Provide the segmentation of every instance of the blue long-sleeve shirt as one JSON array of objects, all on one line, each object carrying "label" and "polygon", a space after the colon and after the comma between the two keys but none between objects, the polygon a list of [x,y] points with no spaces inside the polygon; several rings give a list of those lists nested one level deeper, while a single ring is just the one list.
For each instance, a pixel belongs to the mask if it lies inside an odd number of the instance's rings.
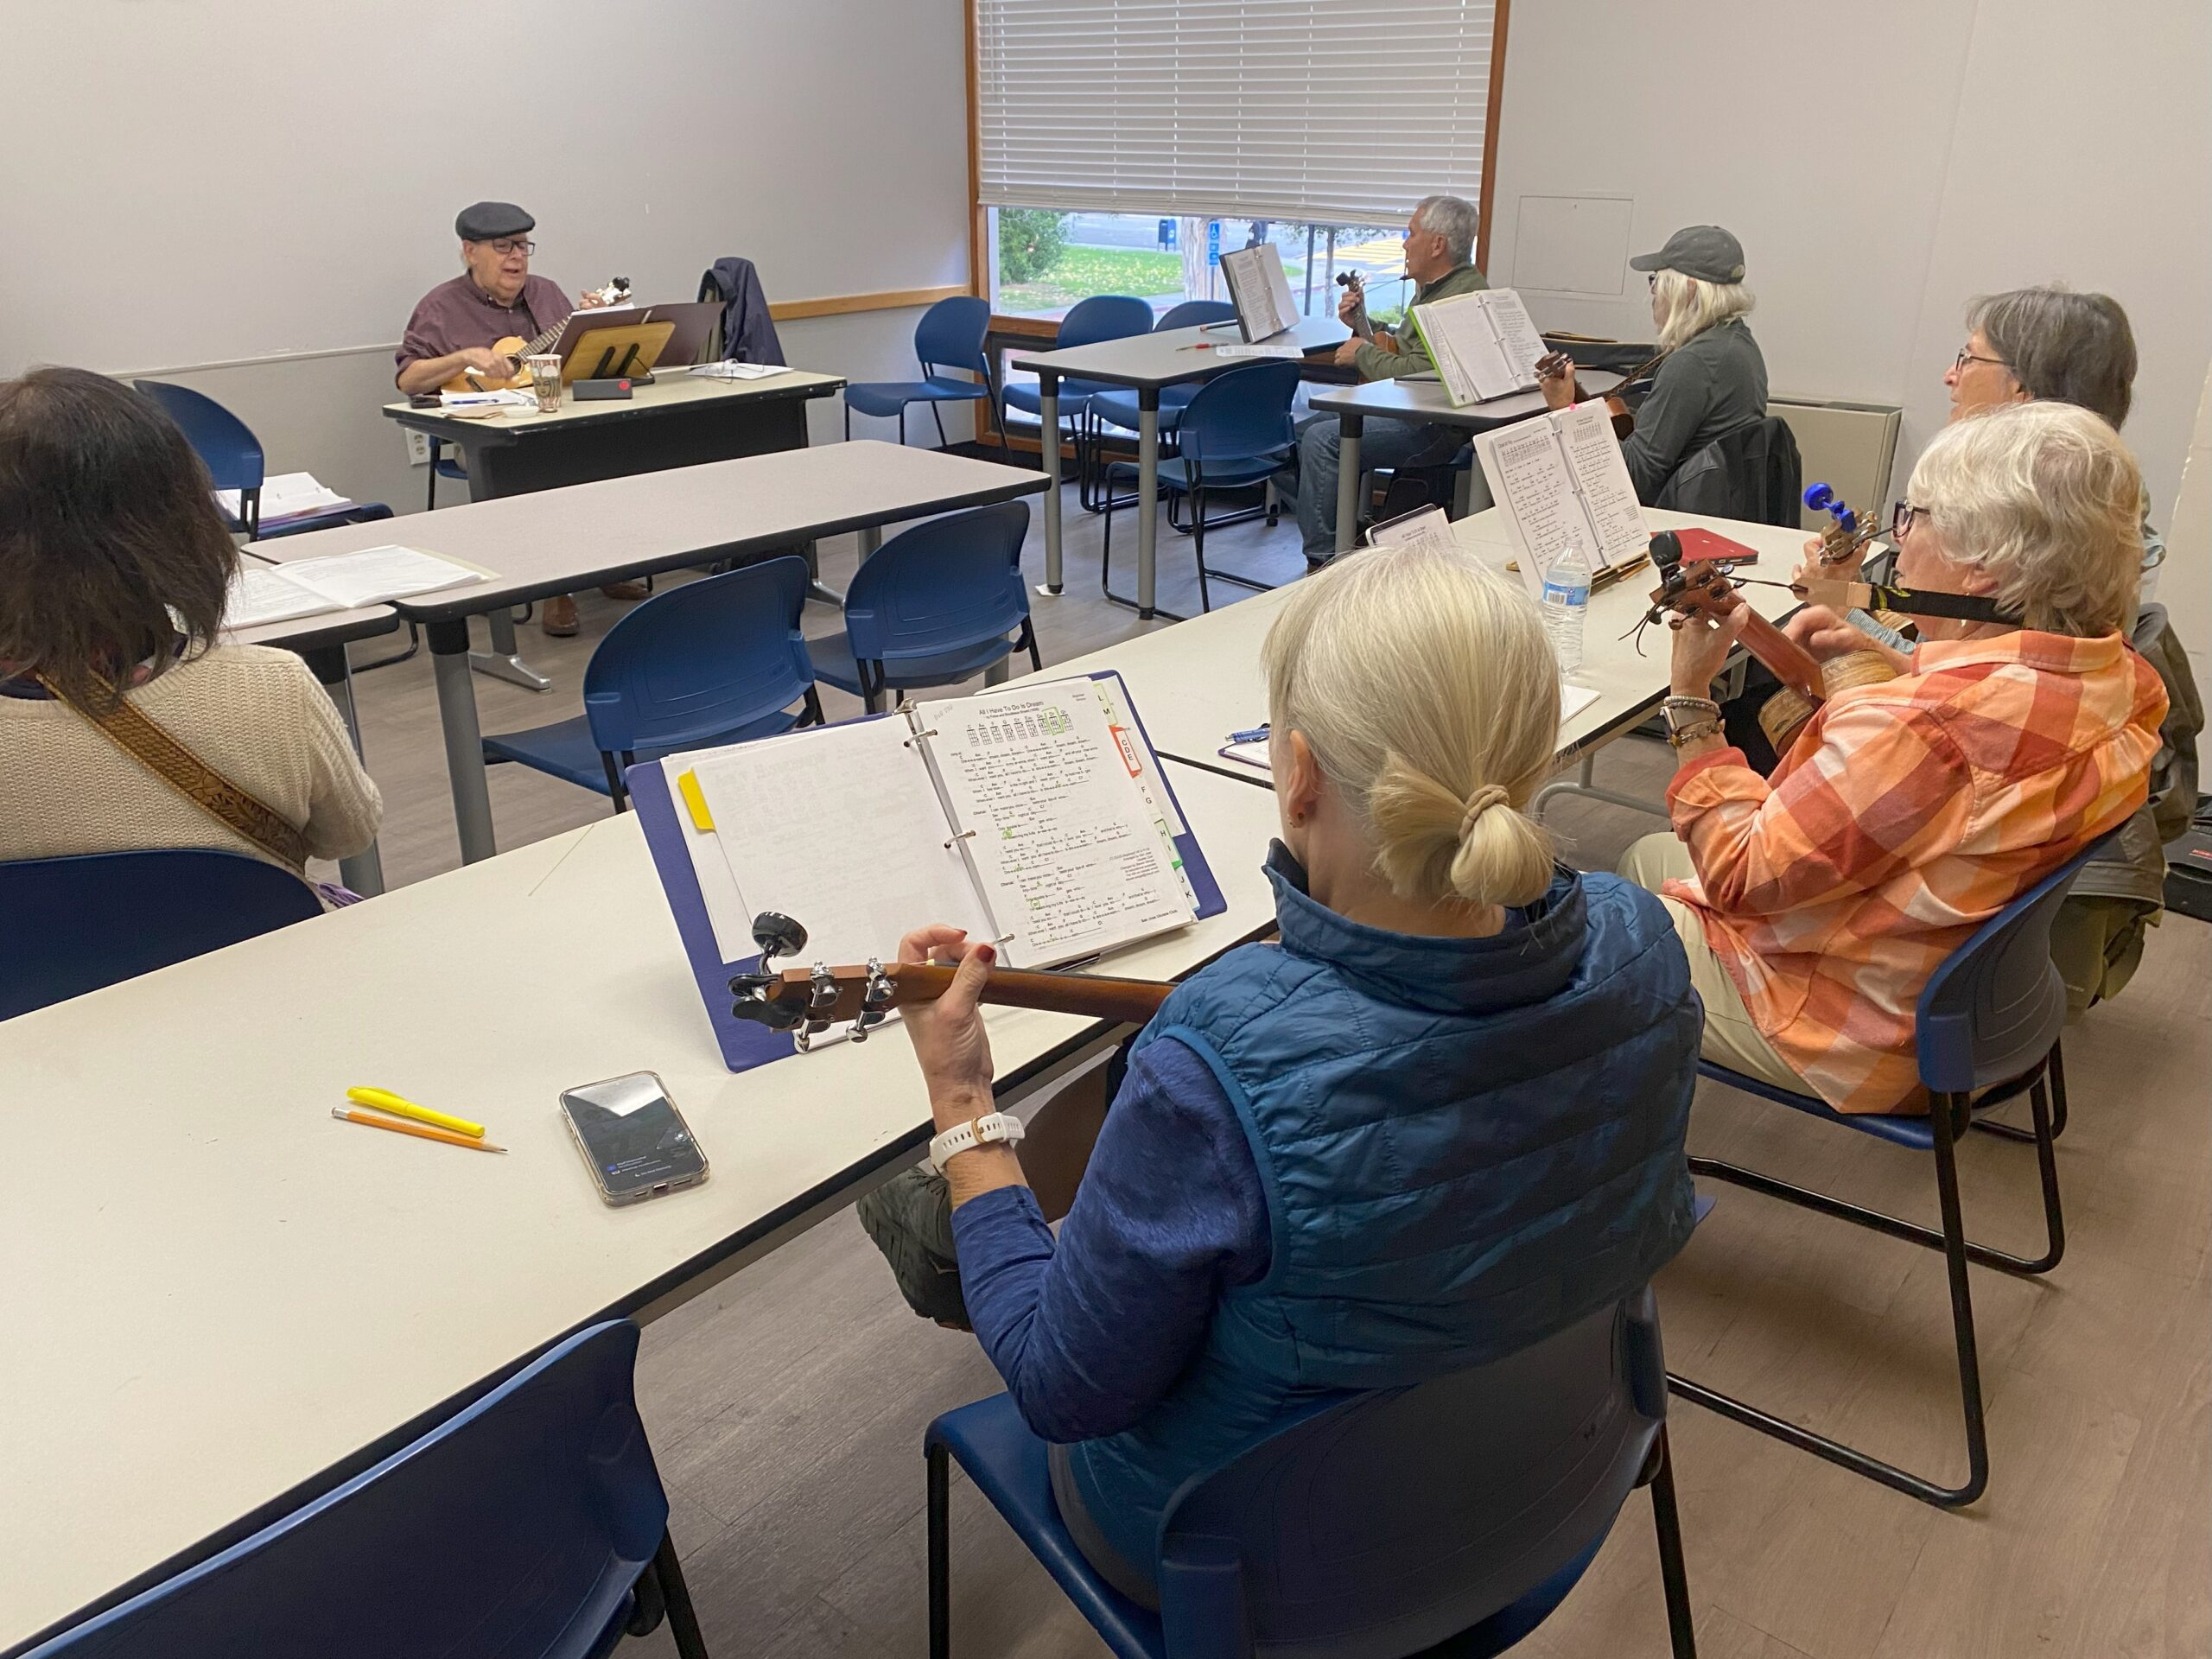
[{"label": "blue long-sleeve shirt", "polygon": [[998,1188],[960,1205],[951,1219],[966,1306],[976,1332],[1031,1429],[1046,1440],[1071,1443],[1128,1429],[1166,1395],[1203,1343],[1214,1305],[1225,1290],[1260,1280],[1272,1258],[1269,1218],[1260,1173],[1240,1121],[1214,1074],[1185,1043],[1165,1038],[1150,1045],[1134,1060],[1105,1121],[1058,1245],[1027,1186]]}]

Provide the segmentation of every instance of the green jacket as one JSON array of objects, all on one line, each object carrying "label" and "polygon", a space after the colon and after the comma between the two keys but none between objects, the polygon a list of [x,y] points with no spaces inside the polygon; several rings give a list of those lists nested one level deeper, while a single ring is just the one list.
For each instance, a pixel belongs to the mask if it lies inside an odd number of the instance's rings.
[{"label": "green jacket", "polygon": [[[1419,332],[1409,318],[1396,330],[1377,330],[1378,334],[1389,334],[1402,347],[1395,353],[1370,342],[1361,342],[1353,362],[1363,382],[1430,372],[1434,367]],[[1421,304],[1487,289],[1486,277],[1470,264],[1458,267],[1416,292],[1412,304]]]}]

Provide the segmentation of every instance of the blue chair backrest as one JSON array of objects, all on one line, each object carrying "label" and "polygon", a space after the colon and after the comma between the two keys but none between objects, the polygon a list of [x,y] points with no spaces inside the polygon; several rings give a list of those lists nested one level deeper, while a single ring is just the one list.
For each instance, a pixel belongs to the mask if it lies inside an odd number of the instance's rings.
[{"label": "blue chair backrest", "polygon": [[1191,300],[1179,302],[1159,319],[1154,332],[1233,321],[1236,317],[1235,306],[1227,301]]},{"label": "blue chair backrest", "polygon": [[1031,516],[1026,502],[1013,501],[951,514],[911,527],[887,542],[862,563],[847,589],[843,613],[854,658],[863,662],[893,663],[937,655],[1009,634],[1029,615],[1028,597],[1019,560]]},{"label": "blue chair backrest", "polygon": [[2050,933],[2075,878],[2116,830],[2100,839],[1987,920],[1936,968],[1916,1005],[1916,1038],[1919,1074],[1931,1091],[1966,1093],[2017,1078],[2050,1052],[2066,1020],[2067,1000],[2064,980],[2050,955]]},{"label": "blue chair backrest", "polygon": [[1084,299],[1069,310],[1059,324],[1053,349],[1065,349],[1147,334],[1153,329],[1154,315],[1149,302],[1141,298],[1116,296],[1096,296]]},{"label": "blue chair backrest", "polygon": [[784,709],[804,696],[815,678],[799,623],[810,573],[804,559],[789,555],[670,588],[623,615],[596,648],[585,671],[582,698],[595,747],[614,754],[694,743]]},{"label": "blue chair backrest", "polygon": [[1536,1590],[1604,1535],[1644,1467],[1664,1419],[1666,1380],[1655,1299],[1648,1287],[1517,1353],[1414,1387],[1362,1395],[1281,1430],[1221,1469],[1188,1482],[1171,1502],[1162,1523],[1161,1611],[1171,1651],[1220,1652],[1217,1641],[1179,1648],[1176,1635],[1242,1625],[1258,1646],[1337,1659],[1394,1659],[1443,1641]]},{"label": "blue chair backrest", "polygon": [[366,1472],[223,1552],[32,1651],[37,1659],[173,1659],[181,1655],[312,1654],[318,1659],[391,1659],[397,1655],[499,1655],[501,1659],[580,1659],[590,1653],[664,1535],[668,1505],[632,1397],[638,1327],[626,1320],[600,1325],[570,1338],[476,1402]]},{"label": "blue chair backrest", "polygon": [[291,872],[244,854],[207,848],[109,853],[0,863],[0,1017],[4,1020],[322,913],[315,891]]},{"label": "blue chair backrest", "polygon": [[160,405],[182,430],[211,475],[213,487],[221,490],[259,489],[264,481],[264,453],[257,437],[243,422],[216,401],[184,386],[149,380],[136,380],[134,388]]},{"label": "blue chair backrest", "polygon": [[915,352],[926,376],[936,365],[982,374],[986,371],[983,347],[990,312],[988,302],[977,296],[951,296],[931,304],[916,327]]},{"label": "blue chair backrest", "polygon": [[1184,458],[1193,462],[1228,461],[1268,455],[1287,448],[1294,440],[1291,408],[1300,382],[1301,368],[1294,362],[1279,360],[1252,364],[1224,373],[1205,382],[1185,409],[1178,430],[1178,442]]}]

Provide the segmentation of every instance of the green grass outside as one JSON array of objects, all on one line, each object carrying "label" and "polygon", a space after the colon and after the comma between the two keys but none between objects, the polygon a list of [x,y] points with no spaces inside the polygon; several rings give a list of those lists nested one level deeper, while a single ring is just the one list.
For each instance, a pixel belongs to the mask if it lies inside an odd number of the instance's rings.
[{"label": "green grass outside", "polygon": [[[1180,293],[1183,280],[1181,258],[1179,253],[1142,249],[1106,249],[1071,246],[1053,270],[1037,281],[1020,284],[1002,284],[999,291],[999,309],[1010,315],[1062,310],[1089,296],[1107,294],[1124,294],[1147,297]],[[1294,284],[1302,277],[1302,265],[1286,265]]]}]

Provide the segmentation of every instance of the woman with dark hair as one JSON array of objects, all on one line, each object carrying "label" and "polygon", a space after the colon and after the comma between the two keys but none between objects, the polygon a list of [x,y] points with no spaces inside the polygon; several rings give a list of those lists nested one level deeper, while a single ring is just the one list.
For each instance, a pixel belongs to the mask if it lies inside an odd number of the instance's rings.
[{"label": "woman with dark hair", "polygon": [[[337,858],[359,851],[374,837],[382,805],[329,699],[296,654],[217,642],[238,555],[214,505],[207,474],[181,431],[153,403],[106,377],[79,369],[46,368],[0,385],[0,861],[169,847],[213,847],[261,857],[303,875],[306,857]],[[201,802],[210,779],[245,800],[223,811]],[[139,757],[168,751],[167,773],[200,781],[197,792]]]}]

